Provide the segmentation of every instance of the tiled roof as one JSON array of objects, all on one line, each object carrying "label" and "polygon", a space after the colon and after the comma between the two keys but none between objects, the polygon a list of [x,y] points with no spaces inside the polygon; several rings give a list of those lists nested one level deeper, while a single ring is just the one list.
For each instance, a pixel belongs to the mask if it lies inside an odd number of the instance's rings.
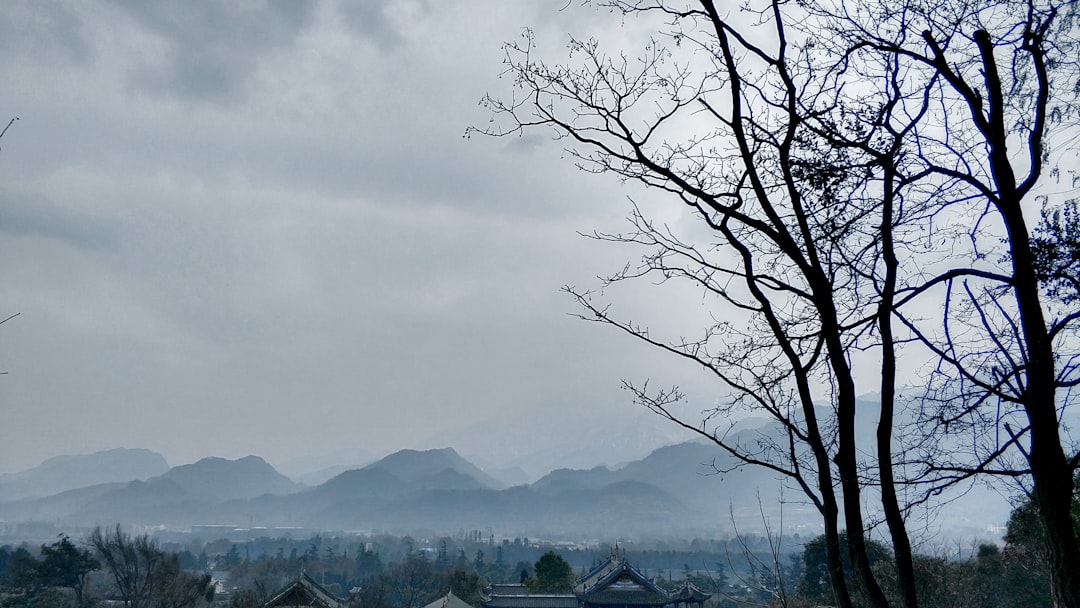
[{"label": "tiled roof", "polygon": [[483,603],[483,608],[582,608],[588,606],[664,606],[672,603],[676,598],[666,593],[624,560],[613,556],[599,564],[577,581],[573,589],[573,594],[530,594],[524,585],[492,585],[486,592]]},{"label": "tiled roof", "polygon": [[580,580],[574,589],[574,593],[583,603],[602,605],[644,605],[657,606],[671,603],[671,597],[624,560],[616,556],[612,556],[605,562],[601,563]]},{"label": "tiled roof", "polygon": [[567,594],[525,595],[497,595],[493,594],[483,601],[484,608],[578,608],[579,604],[575,596]]},{"label": "tiled roof", "polygon": [[520,583],[495,583],[490,586],[490,594],[495,595],[529,595],[529,591],[525,585]]},{"label": "tiled roof", "polygon": [[603,579],[614,571],[620,568],[623,562],[618,558],[613,556],[608,559],[598,564],[584,576],[579,579],[574,589],[575,593],[580,593],[586,589],[594,587],[599,581]]},{"label": "tiled roof", "polygon": [[470,604],[459,598],[450,591],[445,595],[428,604],[423,608],[473,608]]},{"label": "tiled roof", "polygon": [[694,585],[687,579],[678,591],[671,595],[672,600],[683,602],[703,602],[711,598],[711,594],[705,593]]},{"label": "tiled roof", "polygon": [[304,573],[273,596],[270,600],[263,604],[263,608],[271,608],[281,606],[313,606],[319,608],[342,608],[344,603],[332,595],[307,575]]},{"label": "tiled roof", "polygon": [[644,606],[660,606],[668,604],[671,600],[667,595],[662,593],[658,594],[650,590],[639,589],[623,590],[602,589],[581,598],[583,602],[592,605]]}]

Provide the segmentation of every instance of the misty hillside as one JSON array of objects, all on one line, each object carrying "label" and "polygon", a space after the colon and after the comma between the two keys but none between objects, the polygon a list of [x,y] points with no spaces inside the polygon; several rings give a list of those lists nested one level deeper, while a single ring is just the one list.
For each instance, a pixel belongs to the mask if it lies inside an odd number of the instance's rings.
[{"label": "misty hillside", "polygon": [[[603,465],[611,467],[643,458],[656,448],[688,440],[693,435],[643,408],[621,408],[615,416],[611,410],[585,408],[576,412],[573,424],[542,410],[527,412],[509,411],[502,416],[454,430],[440,432],[437,439],[440,443],[458,446],[464,456],[509,485],[517,485],[534,481],[556,469],[580,469]],[[603,438],[597,438],[597,429],[603,429]],[[493,454],[500,454],[498,461],[493,459]]]},{"label": "misty hillside", "polygon": [[40,520],[61,522],[74,521],[73,514],[84,512],[89,504],[103,495],[125,487],[126,483],[107,483],[69,490],[47,497],[0,502],[0,519],[8,521],[17,521]]},{"label": "misty hillside", "polygon": [[[655,451],[651,456],[615,471],[602,467],[584,471],[558,470],[530,487],[520,486],[508,489],[452,449],[399,451],[363,468],[346,471],[314,488],[300,488],[256,456],[233,461],[211,458],[178,467],[150,480],[98,486],[34,501],[0,504],[0,518],[10,521],[46,513],[50,519],[72,525],[90,525],[110,521],[181,528],[204,523],[303,526],[312,529],[430,529],[487,528],[537,534],[657,534],[710,526],[712,513],[698,506],[704,488],[688,463],[709,447],[696,444]],[[681,458],[687,473],[681,477],[672,474]],[[669,475],[665,481],[650,477],[654,472]],[[739,494],[742,488],[728,487],[726,491]]]},{"label": "misty hillside", "polygon": [[340,500],[361,501],[373,496],[397,496],[406,493],[409,488],[409,484],[400,478],[381,468],[368,468],[345,471],[324,483],[302,494],[306,500],[316,502],[327,500]]},{"label": "misty hillside", "polygon": [[290,478],[299,483],[308,486],[315,486],[320,485],[342,473],[351,470],[363,468],[367,464],[353,464],[351,465],[334,465],[311,471],[305,471],[288,474],[282,471],[283,474],[287,474]]},{"label": "misty hillside", "polygon": [[[556,470],[534,483],[531,487],[544,495],[567,496],[589,492],[610,493],[614,488],[636,487],[643,491],[646,487],[668,497],[671,504],[682,509],[681,522],[686,528],[730,530],[736,523],[739,527],[756,526],[762,517],[756,495],[776,496],[780,483],[771,472],[751,467],[734,469],[736,463],[714,445],[701,442],[687,442],[657,449],[643,459],[631,462],[620,468],[595,467],[587,470]],[[816,520],[785,511],[786,523],[795,526],[815,525]],[[771,517],[779,517],[779,510],[775,504],[766,504],[763,509]],[[717,468],[734,470],[718,473]]]},{"label": "misty hillside", "polygon": [[[42,498],[0,502],[0,521],[46,520],[67,526],[89,526],[107,522],[186,529],[197,524],[247,526],[297,526],[312,530],[377,530],[408,533],[421,531],[448,532],[463,529],[493,530],[496,534],[566,537],[611,537],[707,534],[720,537],[761,528],[763,518],[782,523],[786,531],[816,536],[820,531],[820,518],[796,490],[786,489],[780,506],[781,485],[773,473],[759,467],[736,468],[737,463],[712,443],[694,441],[661,447],[622,466],[554,470],[532,484],[507,488],[452,449],[398,451],[366,467],[344,471],[318,486],[306,487],[293,483],[260,458],[251,456],[233,461],[213,457],[174,468],[155,478],[123,484],[102,484]],[[976,533],[989,524],[1002,524],[1009,510],[977,492],[959,502],[960,516],[937,522],[943,526],[958,525]],[[769,426],[744,426],[728,437],[749,446],[773,434]]]},{"label": "misty hillside", "polygon": [[275,470],[261,458],[250,456],[233,461],[219,458],[206,458],[192,464],[177,466],[153,478],[130,480],[126,483],[105,483],[67,491],[44,498],[5,502],[0,505],[0,518],[10,521],[47,518],[73,525],[93,525],[103,522],[171,522],[181,517],[194,521],[216,518],[215,506],[232,499],[249,499],[265,494],[284,494],[294,492],[302,488]]},{"label": "misty hillside", "polygon": [[54,457],[29,470],[17,473],[0,475],[0,501],[9,501],[50,496],[66,491],[100,484],[148,479],[165,473],[170,468],[162,455],[145,449],[118,448],[84,455],[67,455]]},{"label": "misty hillside", "polygon": [[288,494],[301,490],[301,486],[280,473],[264,460],[256,456],[249,456],[232,461],[214,457],[202,459],[193,464],[177,466],[162,475],[161,479],[171,481],[190,493],[214,500],[245,499],[267,494]]},{"label": "misty hillside", "polygon": [[397,451],[365,468],[385,471],[404,481],[412,483],[420,483],[426,480],[432,480],[449,470],[471,479],[485,488],[494,489],[502,488],[503,484],[461,456],[452,448],[420,451],[409,449]]}]

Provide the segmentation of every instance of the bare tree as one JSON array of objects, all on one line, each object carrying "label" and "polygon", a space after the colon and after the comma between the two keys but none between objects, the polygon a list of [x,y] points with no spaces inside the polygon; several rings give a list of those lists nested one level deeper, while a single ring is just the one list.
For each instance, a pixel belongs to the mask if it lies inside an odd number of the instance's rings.
[{"label": "bare tree", "polygon": [[[927,440],[920,456],[929,465],[922,481],[937,486],[984,473],[1030,479],[1032,493],[1046,528],[1055,605],[1080,606],[1080,546],[1069,516],[1074,472],[1080,460],[1064,442],[1059,417],[1080,377],[1077,361],[1077,305],[1075,277],[1078,269],[1075,240],[1075,199],[1054,190],[1054,175],[1061,169],[1049,162],[1053,144],[1076,137],[1080,43],[1077,2],[1029,2],[972,3],[952,2],[930,9],[915,3],[890,8],[890,13],[850,10],[842,4],[815,13],[833,22],[851,57],[865,49],[901,67],[906,81],[893,98],[920,97],[931,102],[923,116],[911,123],[911,134],[901,152],[915,162],[902,173],[904,197],[923,197],[933,221],[953,223],[967,245],[954,260],[906,285],[892,306],[894,315],[936,362],[919,424]],[[930,294],[944,309],[936,321],[919,318],[913,304]],[[967,438],[968,450],[954,450],[957,435]],[[1044,224],[1032,220],[1042,203]]]},{"label": "bare tree", "polygon": [[89,539],[90,544],[94,547],[101,561],[112,575],[117,591],[125,605],[130,608],[139,608],[149,605],[155,574],[159,567],[159,563],[164,557],[146,535],[133,538],[121,530],[120,525],[107,529],[95,528]]},{"label": "bare tree", "polygon": [[[484,103],[508,123],[483,132],[502,136],[542,126],[571,141],[570,152],[586,171],[611,173],[661,191],[687,207],[710,232],[706,241],[689,239],[653,222],[635,205],[629,232],[595,234],[596,238],[644,246],[642,262],[605,279],[604,286],[644,277],[688,281],[715,307],[714,320],[696,337],[660,338],[646,326],[622,320],[597,292],[567,288],[593,319],[708,369],[731,395],[700,423],[680,414],[681,391],[627,383],[640,403],[711,440],[744,464],[767,467],[800,489],[822,514],[830,579],[837,605],[918,606],[907,515],[950,484],[989,474],[1029,477],[1055,547],[1054,598],[1060,606],[1080,606],[1077,543],[1066,517],[1076,459],[1067,458],[1059,427],[1060,389],[1076,384],[1076,301],[1053,297],[1039,275],[1028,214],[1043,179],[1051,128],[1075,110],[1075,91],[1062,85],[1076,74],[1075,2],[863,2],[772,2],[731,19],[710,0],[683,5],[631,0],[603,3],[627,15],[656,20],[658,35],[636,57],[624,50],[607,54],[597,40],[571,40],[569,61],[555,66],[536,58],[532,36],[506,46],[506,65],[523,95],[509,100],[487,97]],[[900,593],[888,598],[871,569],[866,534],[875,512],[880,512],[895,555]],[[917,411],[898,412],[902,384],[917,380],[897,376],[900,356],[929,361],[933,380]],[[766,412],[783,431],[781,436],[747,445],[728,438],[729,421],[747,411]],[[856,435],[856,389],[881,392],[874,445],[859,446]],[[880,360],[880,377],[859,383],[857,359]],[[847,588],[841,551],[847,551],[860,596]],[[957,451],[957,430],[976,436],[965,449]],[[922,433],[898,435],[899,426],[914,419]],[[998,54],[1010,56],[1007,82],[996,65]],[[1021,141],[1022,159],[1007,151]]]},{"label": "bare tree", "polygon": [[112,576],[118,593],[127,608],[182,608],[210,601],[214,595],[210,575],[198,576],[184,572],[180,569],[178,556],[164,551],[146,535],[131,537],[118,526],[108,529],[96,528],[91,534],[89,541]]}]

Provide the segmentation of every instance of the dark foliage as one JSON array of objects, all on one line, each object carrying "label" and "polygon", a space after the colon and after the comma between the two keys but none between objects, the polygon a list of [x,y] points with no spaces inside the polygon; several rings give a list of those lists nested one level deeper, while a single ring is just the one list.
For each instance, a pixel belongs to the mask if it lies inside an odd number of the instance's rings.
[{"label": "dark foliage", "polygon": [[534,565],[534,576],[525,583],[532,593],[560,593],[569,592],[573,586],[574,578],[571,567],[562,556],[553,551],[548,551],[541,556]]}]

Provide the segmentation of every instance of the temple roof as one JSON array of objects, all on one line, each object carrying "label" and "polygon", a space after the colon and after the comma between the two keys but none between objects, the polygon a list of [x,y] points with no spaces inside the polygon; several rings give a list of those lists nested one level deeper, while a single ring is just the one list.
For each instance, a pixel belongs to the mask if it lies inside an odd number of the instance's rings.
[{"label": "temple roof", "polygon": [[679,602],[696,602],[701,603],[711,598],[711,594],[706,593],[695,586],[689,580],[685,580],[682,587],[670,596],[672,600]]},{"label": "temple roof", "polygon": [[492,583],[489,588],[489,593],[492,595],[529,595],[528,589],[524,584],[518,583]]},{"label": "temple roof", "polygon": [[606,561],[600,564],[579,580],[574,589],[574,594],[584,603],[595,605],[618,605],[657,606],[667,604],[672,601],[669,595],[623,559],[613,555]]},{"label": "temple roof", "polygon": [[573,589],[573,593],[553,594],[531,594],[524,585],[496,584],[485,590],[482,597],[483,608],[598,608],[607,606],[652,608],[671,604],[676,601],[701,602],[710,597],[688,583],[679,593],[686,596],[668,594],[622,558],[614,555],[599,564],[578,580]]},{"label": "temple roof", "polygon": [[483,605],[487,608],[578,608],[579,604],[577,598],[571,594],[499,595],[492,594],[484,599]]},{"label": "temple roof", "polygon": [[470,604],[459,598],[450,591],[445,595],[426,605],[424,608],[473,608]]},{"label": "temple roof", "polygon": [[320,608],[343,608],[345,604],[339,599],[335,597],[313,580],[305,572],[291,583],[275,594],[270,600],[263,604],[263,608],[269,608],[282,606],[312,606]]},{"label": "temple roof", "polygon": [[531,594],[524,584],[493,584],[481,594],[483,606],[487,608],[578,608],[578,602],[576,597],[570,594]]}]

